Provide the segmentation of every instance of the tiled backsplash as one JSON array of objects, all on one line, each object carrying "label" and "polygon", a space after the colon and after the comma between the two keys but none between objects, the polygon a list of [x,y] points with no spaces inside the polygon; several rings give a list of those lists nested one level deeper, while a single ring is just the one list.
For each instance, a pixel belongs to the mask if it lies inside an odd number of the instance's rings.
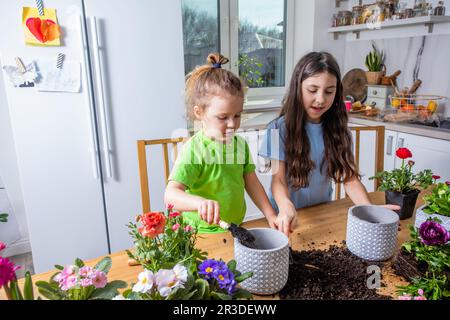
[{"label": "tiled backsplash", "polygon": [[[424,37],[415,37],[394,39],[376,40],[374,42],[378,49],[385,51],[386,57],[387,75],[394,73],[397,69],[403,71],[398,78],[398,86],[401,88],[406,86],[412,87],[414,70],[418,62],[419,69],[418,79],[422,80],[422,84],[417,93],[420,94],[432,94],[450,97],[450,65],[449,61],[450,45],[450,35],[432,35]],[[353,41],[347,43],[345,55],[345,65],[343,75],[348,71],[354,68],[360,68],[366,70],[364,63],[365,56],[371,51],[371,41]],[[448,100],[444,114],[446,117],[450,117],[450,103]],[[425,38],[425,41],[421,58],[419,60],[419,51]]]}]

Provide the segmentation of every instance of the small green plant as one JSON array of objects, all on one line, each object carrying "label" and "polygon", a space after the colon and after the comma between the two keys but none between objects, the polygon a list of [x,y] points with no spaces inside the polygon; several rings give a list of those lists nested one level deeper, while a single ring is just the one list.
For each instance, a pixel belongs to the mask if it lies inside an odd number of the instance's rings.
[{"label": "small green plant", "polygon": [[429,195],[423,197],[426,207],[422,210],[426,213],[431,214],[438,214],[450,217],[450,186],[449,188],[450,181],[445,183],[440,183],[432,189],[432,193]]},{"label": "small green plant", "polygon": [[[25,280],[23,288],[23,293],[21,290],[18,284],[17,279],[12,280],[9,284],[9,288],[7,289],[5,286],[5,290],[8,290],[8,296],[13,300],[34,300],[33,284],[32,281],[31,275],[29,271],[28,270],[25,274]],[[36,299],[41,300],[40,296]]]},{"label": "small green plant", "polygon": [[0,222],[6,223],[8,220],[8,214],[4,213],[1,213],[0,216]]},{"label": "small green plant", "polygon": [[366,66],[370,72],[378,72],[382,71],[383,65],[384,67],[385,56],[383,51],[378,51],[373,45],[373,50],[366,56],[365,63]]},{"label": "small green plant", "polygon": [[263,65],[257,58],[250,58],[245,52],[239,56],[238,63],[239,69],[239,73],[243,78],[248,86],[253,88],[254,87],[261,87],[264,85],[264,81],[262,77],[262,72],[261,72]]}]

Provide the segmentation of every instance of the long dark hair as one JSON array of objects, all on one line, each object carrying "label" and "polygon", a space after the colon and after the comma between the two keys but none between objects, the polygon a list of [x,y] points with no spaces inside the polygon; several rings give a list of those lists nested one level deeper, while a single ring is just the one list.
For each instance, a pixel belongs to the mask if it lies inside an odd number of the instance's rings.
[{"label": "long dark hair", "polygon": [[[279,117],[285,116],[286,129],[285,146],[287,169],[288,184],[296,189],[308,187],[311,172],[318,164],[322,170],[325,163],[327,164],[327,175],[337,183],[347,182],[355,177],[361,178],[356,167],[352,150],[352,136],[348,126],[348,118],[343,99],[343,90],[339,66],[334,57],[326,52],[311,52],[303,57],[297,64],[293,72],[288,92],[283,100],[283,106]],[[305,79],[323,72],[327,72],[337,78],[337,85],[335,97],[331,108],[324,113],[321,118],[324,138],[325,156],[321,164],[314,163],[310,157],[311,146],[305,129],[306,113],[303,103],[301,85]]]}]

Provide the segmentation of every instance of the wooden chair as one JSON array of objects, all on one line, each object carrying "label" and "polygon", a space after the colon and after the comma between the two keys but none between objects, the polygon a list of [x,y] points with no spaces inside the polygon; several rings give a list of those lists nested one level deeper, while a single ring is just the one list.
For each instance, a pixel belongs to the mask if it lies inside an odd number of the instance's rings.
[{"label": "wooden chair", "polygon": [[[359,127],[350,127],[350,131],[355,132],[355,143],[354,147],[355,155],[355,160],[357,169],[359,170],[360,158],[360,153],[361,131],[375,131],[375,170],[374,174],[380,171],[384,171],[384,148],[385,130],[385,126],[361,126]],[[335,194],[336,200],[341,198],[341,184],[336,184],[335,189]],[[379,183],[375,178],[374,182],[374,186],[375,192],[379,188]]]},{"label": "wooden chair", "polygon": [[176,159],[178,154],[178,143],[186,142],[190,138],[175,138],[151,140],[137,140],[138,153],[139,169],[141,192],[141,196],[142,206],[143,212],[147,212],[151,211],[150,202],[149,186],[148,179],[147,158],[146,147],[156,145],[162,145],[162,148],[164,164],[165,181],[167,182],[170,173],[169,162],[169,145],[172,145],[173,150],[174,154],[174,159]]}]

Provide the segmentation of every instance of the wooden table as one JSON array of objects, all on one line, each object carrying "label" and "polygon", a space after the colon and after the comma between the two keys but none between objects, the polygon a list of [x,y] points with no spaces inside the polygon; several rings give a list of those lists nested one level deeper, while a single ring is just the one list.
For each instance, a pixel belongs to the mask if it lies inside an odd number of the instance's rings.
[{"label": "wooden table", "polygon": [[[346,237],[346,229],[348,208],[354,204],[347,198],[303,209],[298,210],[298,226],[290,236],[290,244],[294,250],[326,249],[331,245],[339,245]],[[210,258],[222,259],[229,262],[233,257],[233,239],[230,233],[204,234],[198,236],[197,246],[207,252]],[[135,266],[131,267],[127,265],[128,258],[124,250],[110,255],[112,259],[112,267],[108,275],[108,280],[122,280],[130,284],[137,281],[137,276],[142,270],[142,266]],[[383,271],[383,282],[387,285],[379,289],[379,293],[395,297],[396,285],[406,285],[405,281],[393,274],[391,269],[386,267]],[[400,230],[398,236],[398,248],[409,239],[409,231],[406,225],[414,223],[414,217],[400,221]],[[247,228],[260,227],[269,227],[265,219],[260,219],[244,223],[243,226]],[[384,204],[384,192],[374,192],[369,195],[373,204]],[[41,280],[47,281],[57,270],[46,272],[32,276],[34,282]],[[93,265],[102,258],[87,261],[87,265]],[[272,296],[255,296],[255,299],[272,299]],[[420,194],[416,208],[422,204],[422,195]],[[5,292],[0,290],[0,299],[5,299]],[[18,282],[22,288],[22,279]],[[36,287],[35,295],[39,294]]]}]

